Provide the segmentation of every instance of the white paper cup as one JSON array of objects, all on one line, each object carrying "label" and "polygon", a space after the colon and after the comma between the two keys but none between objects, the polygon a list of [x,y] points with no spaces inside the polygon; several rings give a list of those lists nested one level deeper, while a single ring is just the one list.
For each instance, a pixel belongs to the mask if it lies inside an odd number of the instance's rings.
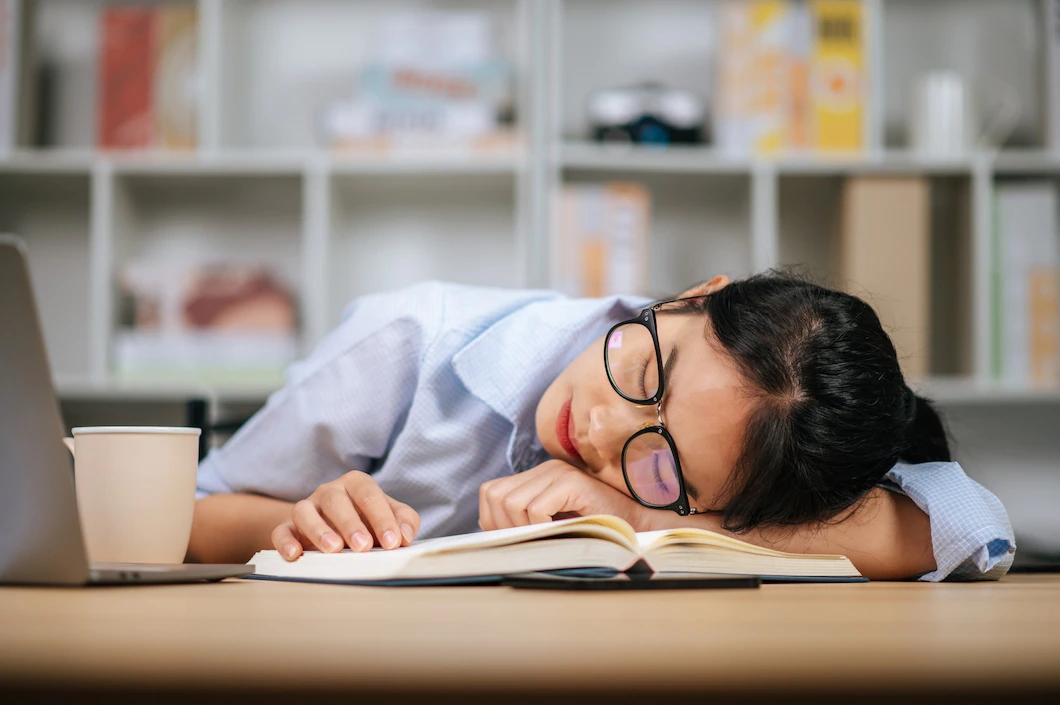
[{"label": "white paper cup", "polygon": [[64,439],[75,458],[75,480],[77,501],[88,559],[95,562],[181,563],[189,543],[194,506],[200,429],[173,427],[83,427],[73,429],[74,439]]}]

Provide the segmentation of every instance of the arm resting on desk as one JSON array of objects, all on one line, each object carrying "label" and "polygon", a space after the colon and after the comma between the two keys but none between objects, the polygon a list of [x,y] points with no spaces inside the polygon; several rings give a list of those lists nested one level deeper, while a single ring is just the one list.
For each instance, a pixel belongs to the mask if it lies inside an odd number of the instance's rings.
[{"label": "arm resting on desk", "polygon": [[259,550],[272,548],[271,533],[280,524],[291,517],[292,503],[258,495],[246,494],[213,494],[196,501],[190,542],[186,558],[186,562],[209,563],[245,563]]},{"label": "arm resting on desk", "polygon": [[916,576],[935,569],[930,522],[929,517],[907,496],[881,488],[870,490],[860,505],[850,513],[829,523],[806,525],[798,527],[776,527],[756,528],[740,534],[732,534],[721,529],[719,515],[707,514],[681,518],[672,512],[652,512],[661,523],[651,528],[670,528],[677,526],[698,525],[710,530],[732,535],[741,540],[773,549],[797,553],[840,554],[847,556],[863,575],[873,580],[894,580]]}]

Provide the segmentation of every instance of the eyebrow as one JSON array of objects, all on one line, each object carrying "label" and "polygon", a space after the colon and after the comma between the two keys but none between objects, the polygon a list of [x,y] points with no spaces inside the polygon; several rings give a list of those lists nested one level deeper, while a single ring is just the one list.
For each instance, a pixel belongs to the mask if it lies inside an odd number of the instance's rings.
[{"label": "eyebrow", "polygon": [[[671,350],[664,364],[663,370],[664,376],[664,380],[668,386],[678,357],[678,349],[676,344]],[[697,488],[689,482],[686,476],[682,473],[684,479],[685,491],[693,500],[698,501],[700,496]]]}]

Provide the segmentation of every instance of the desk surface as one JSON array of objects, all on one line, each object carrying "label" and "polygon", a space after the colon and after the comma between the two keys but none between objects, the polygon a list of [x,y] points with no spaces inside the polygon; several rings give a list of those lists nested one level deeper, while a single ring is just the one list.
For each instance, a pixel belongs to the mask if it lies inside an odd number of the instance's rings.
[{"label": "desk surface", "polygon": [[576,593],[495,588],[371,588],[233,580],[218,584],[77,589],[0,587],[0,686],[31,688],[44,683],[63,688],[281,688],[289,691],[432,692],[635,691],[650,685],[677,692],[794,692],[1009,689],[1060,692],[1060,575],[1023,575],[992,583],[931,585],[912,583],[772,585],[753,590]]}]

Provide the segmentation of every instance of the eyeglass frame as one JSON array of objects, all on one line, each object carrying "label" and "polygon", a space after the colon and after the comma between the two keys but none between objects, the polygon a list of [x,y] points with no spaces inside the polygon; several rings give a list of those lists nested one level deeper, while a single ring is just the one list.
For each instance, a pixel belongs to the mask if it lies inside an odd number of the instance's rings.
[{"label": "eyeglass frame", "polygon": [[[658,424],[646,426],[633,433],[623,446],[621,461],[623,477],[632,498],[643,506],[654,509],[675,511],[679,516],[687,516],[701,513],[689,503],[683,474],[675,442],[664,425],[661,413],[661,403],[667,383],[656,324],[656,312],[664,305],[704,298],[707,294],[695,296],[671,299],[658,302],[642,310],[637,317],[613,325],[604,337],[604,347],[603,351],[605,372],[614,391],[622,398],[640,407],[656,405]],[[608,343],[613,333],[621,327],[634,324],[644,326],[650,333],[655,350],[659,384],[655,394],[647,399],[637,399],[622,392],[613,377],[608,360]],[[657,433],[666,441],[673,456],[674,466],[679,489],[678,499],[668,505],[656,505],[650,504],[639,498],[630,481],[626,463],[626,454],[630,445],[636,438],[649,433]]]}]

